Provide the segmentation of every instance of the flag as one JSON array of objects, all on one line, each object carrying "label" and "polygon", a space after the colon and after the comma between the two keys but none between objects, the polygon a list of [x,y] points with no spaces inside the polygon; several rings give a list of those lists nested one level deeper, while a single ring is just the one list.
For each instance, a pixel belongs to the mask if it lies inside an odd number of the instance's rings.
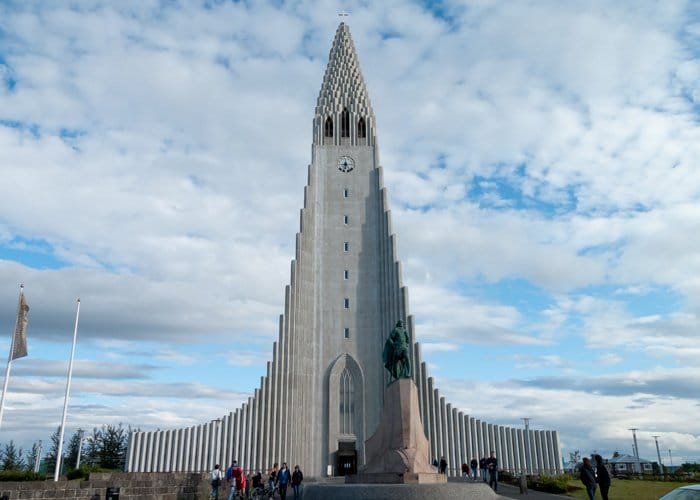
[{"label": "flag", "polygon": [[27,356],[28,354],[26,336],[26,331],[28,320],[28,315],[29,307],[26,302],[24,295],[21,294],[17,320],[13,342],[13,350],[11,356],[11,360]]}]

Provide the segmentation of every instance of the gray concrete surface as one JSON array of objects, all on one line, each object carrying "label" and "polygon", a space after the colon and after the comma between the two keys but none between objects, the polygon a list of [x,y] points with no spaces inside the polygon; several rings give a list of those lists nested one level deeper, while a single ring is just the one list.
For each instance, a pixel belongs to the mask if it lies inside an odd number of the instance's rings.
[{"label": "gray concrete surface", "polygon": [[421,485],[341,485],[329,483],[314,483],[304,485],[303,500],[420,500],[424,499],[437,500],[453,500],[457,499],[474,500],[494,500],[507,498],[496,494],[487,485],[479,483],[450,482],[445,484]]}]

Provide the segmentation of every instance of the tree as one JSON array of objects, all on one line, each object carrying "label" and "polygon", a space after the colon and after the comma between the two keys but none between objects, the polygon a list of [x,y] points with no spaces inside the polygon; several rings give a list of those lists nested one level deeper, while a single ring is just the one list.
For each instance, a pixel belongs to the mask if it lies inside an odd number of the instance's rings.
[{"label": "tree", "polygon": [[578,449],[571,452],[569,454],[570,456],[569,463],[571,470],[574,470],[576,466],[579,462],[581,459],[580,451]]},{"label": "tree", "polygon": [[51,443],[51,447],[46,457],[46,469],[47,473],[55,473],[56,467],[56,459],[58,455],[59,444],[60,438],[60,425],[50,437]]},{"label": "tree", "polygon": [[117,426],[109,425],[102,427],[102,437],[101,448],[99,453],[100,463],[100,467],[108,469],[124,469],[130,430],[128,432],[121,423]]},{"label": "tree", "polygon": [[22,456],[23,452],[21,448],[18,450],[15,446],[14,442],[12,440],[4,446],[2,462],[2,470],[22,470],[25,464]]}]

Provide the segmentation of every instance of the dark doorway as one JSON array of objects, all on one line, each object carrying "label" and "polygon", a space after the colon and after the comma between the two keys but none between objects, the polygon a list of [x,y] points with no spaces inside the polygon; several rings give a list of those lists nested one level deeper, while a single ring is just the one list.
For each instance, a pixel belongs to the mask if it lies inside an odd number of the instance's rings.
[{"label": "dark doorway", "polygon": [[338,450],[336,453],[337,461],[336,474],[339,476],[351,475],[357,473],[357,453],[355,447],[355,442],[338,442]]}]

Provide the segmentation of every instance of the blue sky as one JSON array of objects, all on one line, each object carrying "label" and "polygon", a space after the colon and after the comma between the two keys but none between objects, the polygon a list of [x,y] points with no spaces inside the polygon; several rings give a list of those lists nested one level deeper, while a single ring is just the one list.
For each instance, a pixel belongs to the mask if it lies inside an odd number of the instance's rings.
[{"label": "blue sky", "polygon": [[700,459],[699,398],[700,252],[700,16],[692,1],[586,2],[531,1],[415,2],[392,0],[372,5],[361,2],[69,2],[5,2],[0,5],[0,280],[0,323],[12,330],[18,285],[23,282],[30,307],[29,356],[14,362],[0,443],[12,439],[26,447],[49,436],[60,421],[75,302],[81,297],[81,321],[68,430],[121,422],[145,429],[180,427],[214,419],[234,409],[252,393],[269,360],[289,274],[310,153],[313,112],[340,10],[346,11],[378,123],[378,139],[412,314],[433,376],[450,401],[468,413],[499,423],[517,425],[527,416],[535,428],[560,430],[563,452],[631,452],[631,427],[637,427],[641,456],[655,458],[654,434],[677,461]]}]

